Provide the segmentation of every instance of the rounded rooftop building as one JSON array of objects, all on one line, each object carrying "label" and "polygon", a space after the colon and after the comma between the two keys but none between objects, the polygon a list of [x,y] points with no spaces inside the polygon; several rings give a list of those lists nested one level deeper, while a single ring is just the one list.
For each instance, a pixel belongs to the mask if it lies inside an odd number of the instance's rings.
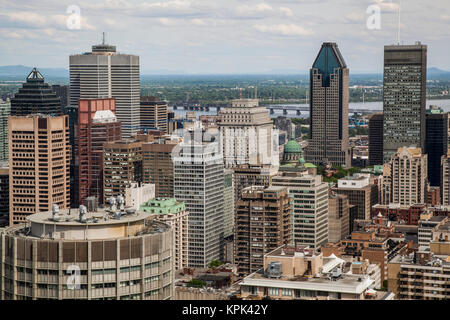
[{"label": "rounded rooftop building", "polygon": [[174,295],[173,279],[173,234],[170,226],[155,220],[150,213],[125,208],[119,203],[106,209],[99,209],[89,212],[83,205],[78,209],[69,209],[59,210],[57,206],[53,206],[53,211],[40,213],[29,216],[26,223],[9,227],[0,232],[0,280],[0,300],[54,299],[125,300],[132,299],[141,300],[161,300],[172,299]]}]

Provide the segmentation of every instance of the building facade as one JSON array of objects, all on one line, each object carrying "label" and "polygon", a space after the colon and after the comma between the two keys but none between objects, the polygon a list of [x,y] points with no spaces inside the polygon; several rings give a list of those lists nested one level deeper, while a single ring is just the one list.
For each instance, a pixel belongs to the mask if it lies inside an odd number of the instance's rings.
[{"label": "building facade", "polygon": [[0,162],[0,227],[3,227],[9,225],[9,209],[10,211],[9,202],[9,167],[7,162]]},{"label": "building facade", "polygon": [[350,228],[349,201],[347,195],[330,195],[328,201],[328,242],[337,242],[347,237],[350,233]]},{"label": "building facade", "polygon": [[349,71],[336,43],[323,43],[320,51],[310,71],[310,137],[309,144],[306,150],[306,160],[316,165],[325,163],[329,163],[336,166],[351,167],[351,162],[348,135]]},{"label": "building facade", "polygon": [[418,43],[415,45],[401,45],[385,46],[384,51],[384,71],[383,94],[383,108],[384,124],[383,152],[384,162],[388,162],[393,154],[395,154],[399,148],[406,147],[413,147],[425,150],[426,124],[426,81],[427,59],[427,46]]},{"label": "building facade", "polygon": [[9,164],[10,172],[9,183],[10,201],[9,205],[10,217],[10,225],[25,222],[27,216],[39,212],[51,210],[52,205],[56,204],[62,209],[70,207],[70,171],[71,149],[69,142],[68,116],[30,115],[28,116],[10,116],[9,121]]}]

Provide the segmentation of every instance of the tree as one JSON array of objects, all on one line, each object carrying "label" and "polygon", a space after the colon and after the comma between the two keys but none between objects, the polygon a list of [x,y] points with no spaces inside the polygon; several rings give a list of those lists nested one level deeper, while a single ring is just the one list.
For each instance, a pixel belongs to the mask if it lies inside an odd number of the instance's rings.
[{"label": "tree", "polygon": [[210,262],[209,267],[210,268],[217,267],[221,265],[223,265],[221,264],[223,263],[218,260],[214,260]]},{"label": "tree", "polygon": [[201,288],[205,286],[206,286],[206,282],[202,280],[198,279],[193,279],[189,281],[187,285],[189,287]]}]

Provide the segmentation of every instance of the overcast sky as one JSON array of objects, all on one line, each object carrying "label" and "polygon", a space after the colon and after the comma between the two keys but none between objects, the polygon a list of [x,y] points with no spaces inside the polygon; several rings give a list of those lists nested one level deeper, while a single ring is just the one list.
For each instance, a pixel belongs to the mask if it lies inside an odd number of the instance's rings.
[{"label": "overcast sky", "polygon": [[[210,73],[257,73],[288,70],[303,73],[310,68],[322,42],[327,41],[337,42],[352,73],[374,72],[382,73],[383,45],[397,43],[398,0],[160,0],[154,1],[132,0],[0,0],[0,65],[11,65],[22,64],[27,66],[68,68],[69,55],[89,51],[92,44],[101,43],[101,33],[105,30],[107,43],[116,45],[119,52],[140,55],[141,73],[158,70],[199,74]],[[449,0],[402,0],[401,27],[401,39],[406,45],[419,40],[428,45],[428,66],[450,70],[450,11]],[[381,10],[381,28],[372,30],[367,27],[367,8],[375,3]],[[67,24],[68,15],[67,10],[70,5],[79,6],[81,14],[81,29],[68,29]]]}]

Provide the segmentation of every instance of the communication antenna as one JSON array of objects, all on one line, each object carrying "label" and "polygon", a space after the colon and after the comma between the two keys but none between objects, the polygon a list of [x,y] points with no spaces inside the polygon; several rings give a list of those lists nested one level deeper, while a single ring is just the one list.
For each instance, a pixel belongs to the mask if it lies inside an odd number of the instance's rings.
[{"label": "communication antenna", "polygon": [[399,4],[397,5],[399,5],[398,14],[398,28],[397,41],[398,45],[400,45],[401,33],[401,0],[399,0]]}]

